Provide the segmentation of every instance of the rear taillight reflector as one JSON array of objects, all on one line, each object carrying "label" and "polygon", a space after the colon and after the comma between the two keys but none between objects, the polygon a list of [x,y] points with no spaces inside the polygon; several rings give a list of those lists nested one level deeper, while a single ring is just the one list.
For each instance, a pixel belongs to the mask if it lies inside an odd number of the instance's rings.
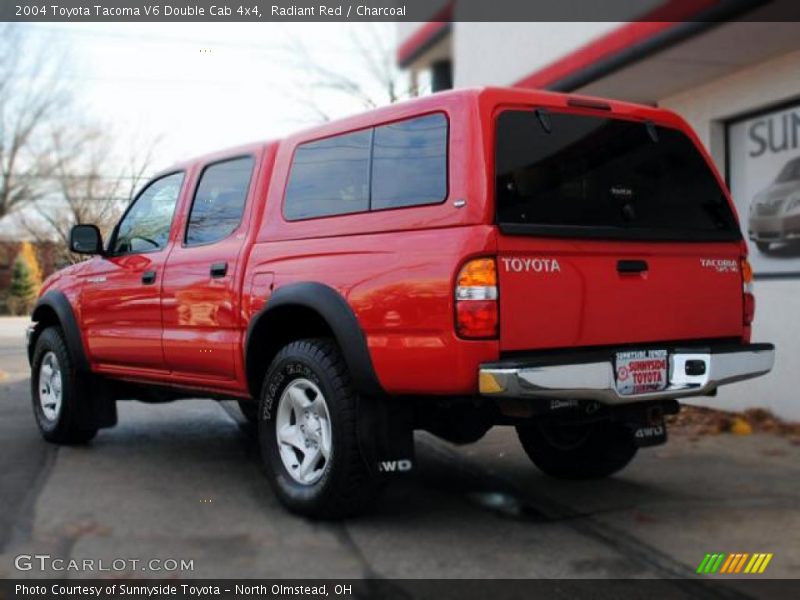
[{"label": "rear taillight reflector", "polygon": [[469,261],[461,269],[456,280],[455,294],[456,308],[456,330],[458,335],[465,338],[478,339],[496,338],[498,334],[499,313],[498,308],[498,295],[496,261],[492,258],[482,258]]},{"label": "rear taillight reflector", "polygon": [[456,289],[456,301],[469,300],[497,300],[497,290],[496,286],[458,286]]}]

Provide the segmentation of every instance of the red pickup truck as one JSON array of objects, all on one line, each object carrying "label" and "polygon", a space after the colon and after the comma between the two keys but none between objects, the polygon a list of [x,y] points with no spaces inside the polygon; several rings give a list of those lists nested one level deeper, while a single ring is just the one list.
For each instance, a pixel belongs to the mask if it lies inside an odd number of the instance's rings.
[{"label": "red pickup truck", "polygon": [[281,502],[298,513],[332,519],[367,508],[386,476],[413,468],[413,429],[425,429],[457,444],[477,441],[492,425],[513,425],[530,460],[552,477],[604,477],[624,467],[640,447],[665,442],[664,415],[678,411],[678,398],[715,394],[718,386],[768,373],[774,361],[772,344],[750,344],[754,305],[746,249],[727,189],[693,132],[681,118],[666,110],[578,96],[510,89],[483,89],[441,93],[329,123],[280,140],[241,147],[177,165],[152,179],[131,203],[105,245],[95,226],[76,225],[70,241],[72,251],[96,256],[48,278],[35,309],[29,337],[33,409],[44,438],[57,443],[82,443],[116,422],[116,400],[164,401],[182,397],[237,399],[245,416],[256,422],[266,472]]}]

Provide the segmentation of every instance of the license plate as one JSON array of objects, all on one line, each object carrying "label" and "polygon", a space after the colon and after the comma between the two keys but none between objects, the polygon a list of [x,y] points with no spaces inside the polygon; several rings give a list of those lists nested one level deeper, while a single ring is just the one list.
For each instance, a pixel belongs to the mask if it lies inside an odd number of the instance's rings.
[{"label": "license plate", "polygon": [[632,395],[656,392],[666,389],[668,382],[668,354],[666,350],[638,350],[634,351],[619,352],[616,355],[616,384],[617,392],[621,395]]}]

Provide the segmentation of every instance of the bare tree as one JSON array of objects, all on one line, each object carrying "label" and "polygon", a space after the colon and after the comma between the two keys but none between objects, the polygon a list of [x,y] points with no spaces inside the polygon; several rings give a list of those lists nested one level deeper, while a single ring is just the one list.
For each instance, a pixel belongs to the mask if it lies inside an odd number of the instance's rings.
[{"label": "bare tree", "polygon": [[66,251],[71,228],[76,224],[89,223],[97,225],[103,234],[108,234],[142,182],[150,168],[156,141],[145,144],[132,144],[124,159],[120,157],[107,130],[78,124],[54,128],[50,136],[50,152],[46,163],[50,188],[47,197],[34,204],[28,215],[20,215],[19,223],[37,240],[58,240]]},{"label": "bare tree", "polygon": [[0,218],[40,198],[43,194],[42,179],[47,175],[46,166],[42,160],[36,137],[42,134],[51,118],[67,104],[67,97],[60,84],[60,65],[52,57],[59,53],[48,53],[44,47],[33,48],[22,36],[17,25],[0,23]]},{"label": "bare tree", "polygon": [[333,117],[324,99],[339,96],[354,101],[360,108],[369,109],[389,104],[417,95],[407,74],[397,67],[395,58],[394,27],[392,23],[371,22],[348,26],[347,34],[342,36],[343,44],[342,51],[352,60],[336,61],[328,57],[314,56],[307,46],[297,37],[289,38],[286,52],[303,78],[297,83],[298,90],[293,96],[295,100],[309,111],[315,120],[328,121]]}]

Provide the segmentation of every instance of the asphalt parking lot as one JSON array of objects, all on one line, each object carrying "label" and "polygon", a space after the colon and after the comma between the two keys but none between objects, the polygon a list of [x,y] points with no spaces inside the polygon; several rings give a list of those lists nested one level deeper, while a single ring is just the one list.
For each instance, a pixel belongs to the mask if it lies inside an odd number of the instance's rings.
[{"label": "asphalt parking lot", "polygon": [[[66,573],[15,570],[14,558],[21,554],[45,554],[70,559],[192,559],[194,570],[168,574],[180,578],[252,577],[499,578],[691,578],[680,585],[697,585],[725,597],[726,576],[695,576],[695,570],[706,553],[767,552],[775,554],[762,578],[794,578],[800,571],[800,445],[788,438],[763,434],[694,436],[675,430],[666,446],[641,451],[630,467],[614,478],[598,482],[559,482],[544,477],[528,462],[511,429],[495,429],[476,445],[457,447],[421,433],[417,439],[418,470],[389,487],[370,515],[340,524],[312,522],[287,514],[278,504],[261,474],[253,429],[241,420],[234,404],[198,400],[156,405],[120,402],[118,427],[104,431],[87,447],[55,447],[40,440],[30,412],[28,370],[21,339],[10,324],[0,325],[0,457],[0,577],[63,577]],[[136,568],[113,576],[164,577],[164,573]],[[77,572],[68,577],[94,577],[99,573]]]}]

